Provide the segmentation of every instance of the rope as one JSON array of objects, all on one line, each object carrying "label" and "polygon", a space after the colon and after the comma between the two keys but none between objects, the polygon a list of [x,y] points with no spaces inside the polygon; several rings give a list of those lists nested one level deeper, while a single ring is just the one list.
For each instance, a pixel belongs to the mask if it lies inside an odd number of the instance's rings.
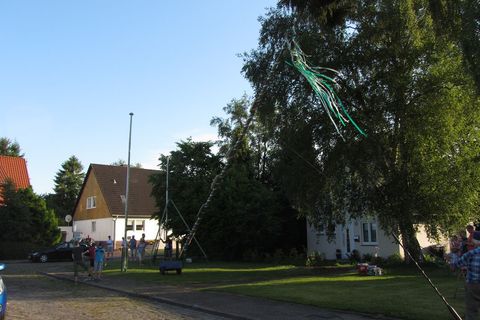
[{"label": "rope", "polygon": [[215,176],[211,184],[210,188],[210,192],[206,200],[200,207],[197,213],[196,220],[191,230],[187,235],[184,244],[180,253],[180,258],[185,256],[194,237],[199,227],[203,217],[205,211],[208,207],[220,184],[223,180],[225,176],[227,170],[230,166],[234,151],[238,148],[246,134],[249,129],[251,123],[256,112],[256,104],[254,103],[251,107],[249,116],[243,127],[241,132],[239,136],[235,138],[235,135],[232,139],[232,142],[226,155],[227,160],[226,164],[222,169],[220,173]]},{"label": "rope", "polygon": [[462,320],[462,319],[455,309],[448,303],[446,299],[440,292],[423,270],[418,263],[412,256],[408,250],[403,245],[398,238],[394,233],[391,233],[394,238],[404,250],[415,264],[425,278],[440,297],[447,307],[451,314],[453,318],[453,319],[458,320]]}]

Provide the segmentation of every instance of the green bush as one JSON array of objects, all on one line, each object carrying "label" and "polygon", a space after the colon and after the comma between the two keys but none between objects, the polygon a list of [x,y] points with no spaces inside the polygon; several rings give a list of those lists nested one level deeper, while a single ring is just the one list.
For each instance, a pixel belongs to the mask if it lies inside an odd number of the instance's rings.
[{"label": "green bush", "polygon": [[369,263],[371,263],[373,259],[373,256],[372,255],[367,253],[368,254],[364,254],[362,257],[362,262]]},{"label": "green bush", "polygon": [[2,241],[0,244],[0,261],[7,260],[23,260],[28,258],[29,253],[30,253],[39,247],[38,245],[26,242]]},{"label": "green bush", "polygon": [[324,263],[326,259],[325,258],[325,254],[323,253],[320,254],[319,252],[315,251],[313,252],[307,256],[306,265],[307,267],[322,266]]},{"label": "green bush", "polygon": [[358,250],[354,249],[348,256],[349,260],[351,264],[355,264],[360,262],[362,260],[360,254]]},{"label": "green bush", "polygon": [[383,258],[379,256],[375,257],[372,257],[370,261],[371,264],[376,265],[382,267],[384,267],[386,264],[386,259]]},{"label": "green bush", "polygon": [[400,254],[397,253],[390,256],[386,259],[385,264],[387,266],[395,266],[403,264],[404,260],[400,255]]}]

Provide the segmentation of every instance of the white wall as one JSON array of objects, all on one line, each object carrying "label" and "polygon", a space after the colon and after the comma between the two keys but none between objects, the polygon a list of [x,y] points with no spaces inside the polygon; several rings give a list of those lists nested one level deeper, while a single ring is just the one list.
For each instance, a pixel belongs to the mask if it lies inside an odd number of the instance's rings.
[{"label": "white wall", "polygon": [[[386,258],[391,255],[397,253],[401,254],[399,245],[395,243],[394,239],[391,237],[386,235],[382,229],[377,229],[377,241],[374,243],[366,243],[363,238],[362,229],[362,222],[372,222],[367,220],[354,220],[345,225],[337,225],[335,229],[335,234],[333,241],[329,242],[326,234],[319,232],[309,224],[307,222],[307,249],[309,254],[315,251],[324,254],[326,259],[336,259],[336,250],[340,249],[342,253],[342,258],[347,258],[347,241],[349,239],[350,247],[350,253],[354,250],[358,250],[360,255],[369,254],[373,255],[376,253],[381,257]],[[347,238],[347,228],[349,233],[348,239]]]},{"label": "white wall", "polygon": [[71,241],[73,239],[73,235],[72,226],[59,226],[59,228],[62,233],[65,232],[66,234],[65,242],[66,241]]},{"label": "white wall", "polygon": [[[309,254],[315,251],[325,254],[326,259],[336,259],[336,249],[342,250],[342,257],[346,258],[346,230],[348,227],[350,242],[350,252],[355,249],[359,251],[360,255],[369,254],[373,255],[376,253],[381,257],[386,258],[394,254],[400,254],[403,258],[404,252],[400,245],[395,240],[392,236],[388,235],[377,225],[377,242],[373,243],[365,243],[363,237],[362,223],[376,221],[373,219],[357,219],[350,222],[345,226],[339,225],[336,226],[336,232],[332,242],[328,242],[328,236],[318,231],[307,222],[307,250]],[[438,242],[427,237],[424,227],[420,226],[417,234],[417,238],[421,247],[424,248],[436,244],[448,245],[448,239],[444,238]]]},{"label": "white wall", "polygon": [[[125,219],[113,217],[115,218],[112,218],[73,221],[73,231],[80,232],[82,233],[82,237],[85,238],[89,236],[96,241],[107,241],[109,234],[114,241],[120,242],[124,235],[125,225]],[[135,239],[140,239],[144,232],[146,240],[154,240],[158,231],[158,220],[146,218],[136,218],[134,219],[128,219],[130,225],[133,221],[135,225],[134,230],[127,230],[127,238],[135,235]],[[136,230],[138,225],[143,225],[144,221],[144,230]],[[95,222],[95,231],[92,230],[92,222]]]}]

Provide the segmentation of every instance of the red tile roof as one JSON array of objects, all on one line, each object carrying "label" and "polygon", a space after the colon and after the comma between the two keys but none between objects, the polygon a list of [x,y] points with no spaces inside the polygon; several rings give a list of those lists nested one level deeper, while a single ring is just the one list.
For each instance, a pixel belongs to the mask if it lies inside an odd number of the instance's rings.
[{"label": "red tile roof", "polygon": [[[2,184],[8,179],[12,180],[15,185],[17,189],[22,189],[26,188],[30,186],[30,182],[29,178],[25,159],[21,157],[17,157],[7,156],[0,155],[0,184]],[[0,204],[3,200],[0,193]]]}]

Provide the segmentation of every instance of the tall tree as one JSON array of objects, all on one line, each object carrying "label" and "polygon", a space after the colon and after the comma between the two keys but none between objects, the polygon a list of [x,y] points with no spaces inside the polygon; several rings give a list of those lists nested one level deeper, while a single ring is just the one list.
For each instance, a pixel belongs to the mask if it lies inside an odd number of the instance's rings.
[{"label": "tall tree", "polygon": [[85,177],[85,173],[83,171],[83,166],[76,156],[72,156],[62,164],[62,168],[57,173],[54,180],[55,186],[54,185],[53,206],[57,215],[62,223],[66,215],[72,214],[74,207]]},{"label": "tall tree", "polygon": [[24,155],[25,154],[21,153],[20,145],[15,141],[12,142],[11,140],[5,137],[1,137],[0,140],[0,155],[9,156],[19,157],[23,157]]},{"label": "tall tree", "polygon": [[[297,247],[303,233],[292,232],[289,238],[290,242],[285,241],[285,233],[296,229],[295,213],[288,205],[285,199],[256,179],[254,166],[246,143],[243,147],[236,151],[223,180],[203,217],[201,225],[196,234],[197,239],[210,257],[232,260],[245,258],[273,252],[275,248],[289,247]],[[206,199],[210,191],[210,184],[223,165],[220,155],[211,154],[212,143],[187,140],[177,144],[178,150],[172,151],[169,160],[169,190],[171,198],[190,227],[194,224],[199,209]],[[157,206],[162,209],[157,216],[161,218],[165,204],[165,174],[167,159],[163,154],[160,160],[163,172],[151,178],[154,185],[153,192],[157,200]],[[168,226],[172,228],[175,235],[181,236],[189,232],[172,204],[169,208]],[[195,254],[196,246],[192,245],[189,254]]]},{"label": "tall tree", "polygon": [[12,183],[8,182],[1,187],[4,205],[0,207],[0,218],[2,222],[0,225],[0,241],[10,243],[13,241],[22,243],[23,242],[33,244],[36,246],[47,246],[55,243],[59,241],[61,236],[53,210],[47,208],[44,200],[39,196],[35,194],[31,188],[17,190]]},{"label": "tall tree", "polygon": [[[477,218],[479,173],[477,155],[480,150],[480,104],[471,75],[464,72],[461,50],[448,38],[436,37],[435,28],[427,0],[358,1],[344,18],[344,22],[334,25],[302,18],[300,13],[279,8],[271,10],[262,21],[262,28],[258,49],[245,55],[244,73],[254,87],[259,110],[273,118],[278,129],[277,139],[283,150],[279,165],[282,175],[277,177],[285,182],[290,198],[311,221],[342,222],[349,217],[377,215],[384,230],[400,232],[407,247],[418,253],[419,246],[414,237],[417,224],[425,224],[430,237],[453,230],[468,221]],[[367,138],[359,137],[352,127],[341,129],[347,141],[340,140],[328,118],[317,106],[314,93],[307,82],[286,63],[290,58],[286,43],[294,38],[308,55],[309,63],[314,66],[325,66],[339,70],[341,77],[336,80],[342,85],[338,89],[351,114],[369,134]]]}]

